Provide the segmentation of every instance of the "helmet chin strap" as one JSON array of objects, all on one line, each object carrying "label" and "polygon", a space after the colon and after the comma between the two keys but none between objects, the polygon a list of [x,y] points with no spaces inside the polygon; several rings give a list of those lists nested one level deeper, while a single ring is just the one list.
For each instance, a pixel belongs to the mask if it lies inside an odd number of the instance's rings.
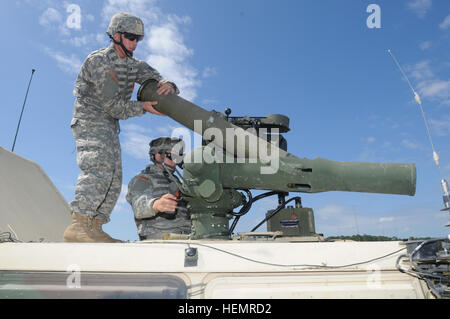
[{"label": "helmet chin strap", "polygon": [[176,167],[176,165],[174,166],[164,163],[162,163],[162,166],[169,169],[171,172],[174,172]]},{"label": "helmet chin strap", "polygon": [[171,171],[175,171],[176,167],[176,165],[170,165],[166,163],[165,162],[165,155],[162,155],[160,152],[162,160],[160,161],[156,160],[156,157],[152,157],[154,158],[152,159],[155,164],[159,164],[160,165],[164,168],[165,167],[169,168]]},{"label": "helmet chin strap", "polygon": [[116,44],[120,46],[126,55],[126,56],[131,57],[133,57],[133,52],[128,50],[124,45],[123,42],[122,37],[122,33],[120,33],[120,42],[116,41],[112,36],[111,38],[114,44]]}]

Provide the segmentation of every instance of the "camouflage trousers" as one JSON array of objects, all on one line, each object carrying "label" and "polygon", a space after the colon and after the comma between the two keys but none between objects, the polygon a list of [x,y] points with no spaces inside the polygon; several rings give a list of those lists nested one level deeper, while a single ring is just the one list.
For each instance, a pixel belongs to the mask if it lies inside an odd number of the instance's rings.
[{"label": "camouflage trousers", "polygon": [[91,217],[105,220],[105,222],[109,222],[109,217],[120,195],[122,184],[122,168],[121,151],[119,139],[119,127],[118,122],[107,123],[75,118],[71,124],[72,131],[76,142],[77,158],[77,163],[81,171],[78,177],[76,186],[74,199],[70,204],[73,212]]}]

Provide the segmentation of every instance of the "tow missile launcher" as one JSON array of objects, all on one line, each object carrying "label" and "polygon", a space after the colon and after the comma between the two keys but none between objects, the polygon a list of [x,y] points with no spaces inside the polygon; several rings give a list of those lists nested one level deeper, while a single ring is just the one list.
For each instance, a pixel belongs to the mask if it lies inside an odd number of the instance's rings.
[{"label": "tow missile launcher", "polygon": [[[266,117],[230,117],[231,110],[227,110],[225,115],[215,111],[208,111],[176,95],[160,95],[156,94],[157,84],[154,80],[148,80],[142,84],[138,92],[138,101],[157,101],[155,108],[203,137],[203,146],[195,148],[186,154],[184,159],[182,183],[178,185],[190,210],[193,226],[192,239],[212,238],[217,239],[229,239],[239,218],[248,212],[253,202],[271,195],[278,195],[279,206],[269,213],[263,223],[279,213],[277,223],[269,223],[269,230],[282,230],[284,235],[313,235],[315,231],[312,209],[301,207],[300,197],[296,197],[286,200],[289,192],[312,193],[331,191],[342,191],[408,195],[414,196],[416,187],[416,169],[414,164],[371,163],[357,162],[341,162],[318,158],[313,160],[297,157],[287,152],[287,142],[281,134],[289,131],[289,119],[283,115],[273,114]],[[270,191],[253,198],[250,189]],[[285,207],[291,201],[295,201],[295,207]],[[229,220],[234,217],[233,225],[229,227]],[[241,206],[239,213],[232,211]],[[239,190],[243,191],[247,194],[246,198]],[[282,218],[287,215],[293,218]],[[297,228],[294,232],[290,228]]]}]

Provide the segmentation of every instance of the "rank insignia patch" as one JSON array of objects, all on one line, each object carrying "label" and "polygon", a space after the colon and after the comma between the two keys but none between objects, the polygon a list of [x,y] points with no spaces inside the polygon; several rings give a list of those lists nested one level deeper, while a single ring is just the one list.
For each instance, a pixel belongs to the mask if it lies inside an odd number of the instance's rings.
[{"label": "rank insignia patch", "polygon": [[114,79],[117,84],[118,84],[119,80],[116,73],[114,72],[116,71],[111,70],[109,73],[112,78]]}]

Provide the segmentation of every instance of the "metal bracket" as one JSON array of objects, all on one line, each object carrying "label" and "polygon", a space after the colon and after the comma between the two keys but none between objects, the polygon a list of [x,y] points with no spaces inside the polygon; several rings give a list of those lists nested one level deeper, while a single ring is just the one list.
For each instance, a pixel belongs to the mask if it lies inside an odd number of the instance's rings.
[{"label": "metal bracket", "polygon": [[197,248],[194,248],[190,247],[185,249],[185,256],[184,263],[184,267],[196,267],[198,262],[198,252]]}]

